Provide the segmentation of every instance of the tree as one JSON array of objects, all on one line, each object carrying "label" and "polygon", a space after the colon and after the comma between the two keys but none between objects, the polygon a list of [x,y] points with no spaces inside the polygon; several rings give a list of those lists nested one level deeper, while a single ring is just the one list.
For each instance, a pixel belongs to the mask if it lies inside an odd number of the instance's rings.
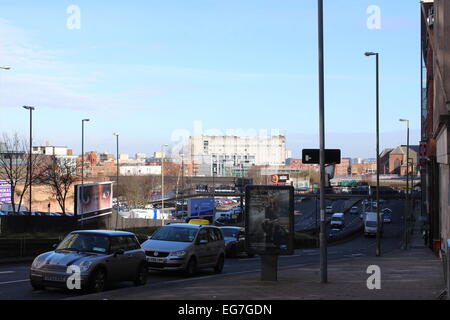
[{"label": "tree", "polygon": [[[0,143],[0,179],[5,180],[11,187],[11,203],[13,212],[16,213],[17,209],[20,211],[24,196],[30,185],[30,183],[36,183],[42,171],[40,165],[41,167],[40,155],[30,155],[29,153],[27,140],[19,137],[17,133],[10,137],[7,133],[3,133]],[[32,157],[31,180],[29,174],[28,167],[30,156]],[[17,186],[21,184],[25,185],[21,191]],[[19,199],[18,204],[16,200],[16,194]]]},{"label": "tree", "polygon": [[66,213],[66,202],[67,196],[72,186],[78,179],[76,167],[71,160],[63,157],[58,157],[54,156],[47,156],[45,160],[42,160],[43,164],[42,172],[40,176],[40,182],[45,185],[49,186],[52,190],[52,194],[56,199],[63,213]]}]

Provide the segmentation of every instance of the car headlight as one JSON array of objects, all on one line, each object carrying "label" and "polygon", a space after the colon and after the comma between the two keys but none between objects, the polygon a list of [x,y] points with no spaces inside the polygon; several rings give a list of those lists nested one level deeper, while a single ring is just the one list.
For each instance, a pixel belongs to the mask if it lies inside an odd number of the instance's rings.
[{"label": "car headlight", "polygon": [[44,264],[45,260],[45,259],[39,256],[35,258],[32,264],[32,268],[39,269]]},{"label": "car headlight", "polygon": [[90,261],[83,261],[85,262],[81,262],[79,266],[81,272],[85,272],[89,270],[89,268],[92,264],[92,262]]},{"label": "car headlight", "polygon": [[171,253],[172,256],[176,256],[181,257],[186,255],[186,251],[182,250],[174,252]]}]

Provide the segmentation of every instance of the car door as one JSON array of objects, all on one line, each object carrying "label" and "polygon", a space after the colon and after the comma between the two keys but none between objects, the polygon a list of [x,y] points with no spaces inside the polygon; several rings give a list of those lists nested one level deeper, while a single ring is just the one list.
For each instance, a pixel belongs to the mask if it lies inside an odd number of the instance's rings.
[{"label": "car door", "polygon": [[209,247],[209,258],[208,260],[211,265],[216,265],[221,249],[220,235],[216,232],[216,229],[212,228],[208,228],[208,234],[210,241],[208,245]]},{"label": "car door", "polygon": [[131,235],[127,236],[126,235],[127,243],[127,250],[125,253],[127,259],[127,263],[129,270],[129,278],[131,279],[134,277],[139,266],[145,258],[143,255],[141,246],[140,245],[135,236]]},{"label": "car door", "polygon": [[[196,251],[198,259],[198,264],[199,266],[203,266],[208,265],[209,261],[209,239],[208,235],[207,230],[208,229],[204,228],[200,230],[199,230],[196,241]],[[200,243],[201,241],[205,241],[206,239],[206,243]]]},{"label": "car door", "polygon": [[[130,260],[126,253],[128,248],[128,239],[124,236],[112,236],[111,239],[110,251],[112,255],[109,260],[108,269],[108,278],[112,280],[119,281],[129,278],[130,274]],[[124,254],[117,254],[118,250],[123,250]]]}]

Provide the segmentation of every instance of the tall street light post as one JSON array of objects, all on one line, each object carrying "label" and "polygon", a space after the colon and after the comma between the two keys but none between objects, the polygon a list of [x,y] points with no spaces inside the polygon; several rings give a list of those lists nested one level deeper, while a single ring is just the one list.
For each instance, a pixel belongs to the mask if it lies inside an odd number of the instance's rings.
[{"label": "tall street light post", "polygon": [[[83,192],[84,178],[84,123],[90,121],[90,119],[82,119],[82,158],[81,177],[81,186],[80,191]],[[81,225],[83,225],[83,207],[81,204]],[[82,194],[80,195],[78,195],[78,197],[82,198]]]},{"label": "tall street light post", "polygon": [[323,9],[323,0],[318,0],[318,45],[319,77],[319,118],[320,152],[320,263],[321,283],[327,283],[327,247],[326,228],[325,205],[325,174],[326,176],[325,167],[325,110],[324,87],[324,32]]},{"label": "tall street light post", "polygon": [[405,208],[405,213],[404,240],[404,244],[403,248],[405,251],[408,247],[408,231],[410,220],[409,196],[409,143],[409,120],[405,119],[399,119],[400,122],[406,122],[407,124],[407,153],[406,157],[407,161],[406,178],[406,190],[405,201],[406,199]]},{"label": "tall street light post", "polygon": [[380,215],[379,190],[380,184],[380,161],[379,138],[379,53],[369,52],[364,53],[367,57],[372,56],[376,56],[376,137],[377,171],[376,197],[377,209],[377,221],[376,244],[376,256],[381,256],[381,243],[380,226],[381,222]]},{"label": "tall street light post", "polygon": [[[114,136],[116,136],[116,166],[117,164],[116,171],[116,189],[118,188],[119,182],[119,133],[113,133]],[[118,207],[116,218],[116,228],[117,230],[118,223],[118,219],[120,206]]]},{"label": "tall street light post", "polygon": [[32,111],[35,110],[35,107],[29,106],[23,106],[24,109],[29,110],[29,157],[28,162],[29,168],[28,166],[29,180],[29,210],[31,213],[32,209]]},{"label": "tall street light post", "polygon": [[161,192],[162,206],[161,208],[162,222],[163,227],[165,223],[164,210],[164,157],[165,159],[164,149],[169,146],[166,144],[161,146]]}]

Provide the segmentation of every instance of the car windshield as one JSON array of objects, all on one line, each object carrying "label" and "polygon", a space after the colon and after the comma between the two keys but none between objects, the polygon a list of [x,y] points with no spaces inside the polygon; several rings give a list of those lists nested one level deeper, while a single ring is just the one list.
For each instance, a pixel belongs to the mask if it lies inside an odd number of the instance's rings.
[{"label": "car windshield", "polygon": [[165,226],[160,228],[152,235],[151,239],[154,240],[168,241],[183,242],[192,242],[194,239],[199,229],[196,228],[175,227]]},{"label": "car windshield", "polygon": [[229,228],[222,228],[222,230],[224,237],[228,237],[237,238],[239,231],[240,230]]},{"label": "car windshield", "polygon": [[108,236],[96,234],[73,233],[68,235],[57,247],[55,251],[65,251],[63,250],[72,251],[82,252],[103,253],[107,253],[109,246],[109,240]]}]

